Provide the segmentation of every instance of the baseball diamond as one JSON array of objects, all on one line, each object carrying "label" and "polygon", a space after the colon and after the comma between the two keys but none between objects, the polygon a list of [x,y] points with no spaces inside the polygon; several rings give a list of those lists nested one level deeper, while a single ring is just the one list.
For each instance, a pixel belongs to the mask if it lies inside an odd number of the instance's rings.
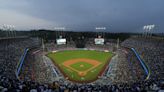
[{"label": "baseball diamond", "polygon": [[71,50],[67,51],[68,50],[64,51],[60,51],[53,53],[55,52],[51,52],[46,55],[53,61],[55,65],[57,65],[59,69],[63,74],[66,78],[67,79],[76,82],[90,82],[95,80],[99,77],[97,76],[101,76],[101,74],[103,71],[105,66],[106,66],[108,62],[109,64],[110,58],[114,55],[110,52],[99,51],[87,50]]},{"label": "baseball diamond", "polygon": [[[101,63],[95,60],[83,58],[78,58],[80,59],[72,59],[64,62],[63,65],[73,70],[74,71],[76,71],[79,75],[80,76],[84,76],[91,70],[95,68],[101,64]],[[86,66],[88,66],[90,67],[89,68],[88,70],[86,67]],[[82,67],[84,67],[85,70],[84,71]],[[81,63],[80,66],[77,64]],[[78,69],[81,68],[79,69],[83,71],[79,71]],[[75,67],[71,67],[71,65],[73,66]],[[92,65],[93,66],[90,66],[88,65]],[[77,65],[77,69],[76,68]]]}]

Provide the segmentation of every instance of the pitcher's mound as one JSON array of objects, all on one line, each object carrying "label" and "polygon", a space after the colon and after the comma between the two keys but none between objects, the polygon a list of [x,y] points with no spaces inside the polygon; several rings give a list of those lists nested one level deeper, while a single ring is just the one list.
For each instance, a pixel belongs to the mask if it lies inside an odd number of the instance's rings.
[{"label": "pitcher's mound", "polygon": [[84,65],[80,65],[80,67],[84,67]]},{"label": "pitcher's mound", "polygon": [[84,76],[86,75],[86,72],[79,72],[79,74],[78,72],[79,76],[83,77]]}]

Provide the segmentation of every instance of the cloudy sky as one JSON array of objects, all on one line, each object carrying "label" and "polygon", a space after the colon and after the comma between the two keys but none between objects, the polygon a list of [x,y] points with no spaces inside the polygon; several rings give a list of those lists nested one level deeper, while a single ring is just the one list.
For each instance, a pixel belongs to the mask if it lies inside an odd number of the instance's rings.
[{"label": "cloudy sky", "polygon": [[154,32],[163,32],[164,30],[164,0],[0,0],[0,26],[1,28],[3,24],[15,25],[15,29],[22,30],[39,29],[41,28],[52,29],[55,27],[65,27],[67,31],[68,30],[85,31],[94,31],[96,26],[97,27],[106,27],[106,31],[117,32],[140,32],[144,31],[142,29],[144,25],[153,24],[155,24]]}]

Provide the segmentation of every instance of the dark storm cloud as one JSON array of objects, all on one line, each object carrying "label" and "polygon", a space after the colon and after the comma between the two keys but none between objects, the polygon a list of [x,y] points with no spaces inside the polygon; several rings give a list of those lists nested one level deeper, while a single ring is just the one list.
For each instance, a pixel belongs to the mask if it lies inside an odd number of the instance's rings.
[{"label": "dark storm cloud", "polygon": [[[5,9],[15,11],[18,13],[23,14],[27,16],[29,16],[43,22],[45,21],[46,22],[42,24],[46,27],[50,27],[52,28],[56,26],[65,26],[70,29],[77,30],[86,30],[93,31],[95,26],[103,26],[107,27],[107,31],[126,32],[141,32],[144,25],[151,24],[155,24],[156,26],[155,31],[160,32],[164,31],[163,30],[164,21],[162,21],[164,14],[164,1],[162,0],[15,0],[13,3],[12,0],[4,0],[1,4],[0,9]],[[30,26],[26,24],[21,24],[24,26]],[[39,24],[37,24],[41,26],[43,25]],[[33,25],[33,23],[30,24]]]}]

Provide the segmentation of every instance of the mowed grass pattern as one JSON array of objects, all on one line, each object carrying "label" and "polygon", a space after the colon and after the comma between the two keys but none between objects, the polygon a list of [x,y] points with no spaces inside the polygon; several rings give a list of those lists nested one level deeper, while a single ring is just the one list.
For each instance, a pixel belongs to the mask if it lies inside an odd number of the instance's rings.
[{"label": "mowed grass pattern", "polygon": [[[108,61],[112,56],[113,55],[112,52],[95,51],[87,50],[68,50],[66,51],[61,51],[53,53],[51,52],[48,54],[47,55],[50,59],[54,61],[54,63],[58,65],[62,70],[66,76],[68,76],[69,79],[76,81],[89,81],[95,79],[96,79],[100,72]],[[78,59],[76,58],[80,58],[93,59],[98,61],[102,63],[101,64],[87,73],[86,75],[82,77],[78,75],[78,73],[64,66],[62,63],[68,60],[74,59]],[[85,62],[80,61],[79,63],[75,63],[74,65],[70,65],[80,71],[84,71],[91,67],[92,67],[92,65]],[[85,67],[79,68],[81,62],[84,66]]]}]

